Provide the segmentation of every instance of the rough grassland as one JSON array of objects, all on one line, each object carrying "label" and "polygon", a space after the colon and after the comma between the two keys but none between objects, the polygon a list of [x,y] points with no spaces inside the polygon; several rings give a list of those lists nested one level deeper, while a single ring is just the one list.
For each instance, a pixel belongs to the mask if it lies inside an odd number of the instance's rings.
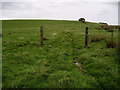
[{"label": "rough grassland", "polygon": [[[119,78],[118,75],[118,66],[116,56],[116,49],[114,48],[106,48],[106,44],[104,40],[97,42],[90,42],[90,38],[94,35],[102,35],[109,39],[111,38],[111,33],[101,29],[98,29],[99,24],[95,23],[81,23],[77,21],[67,21],[47,20],[4,20],[2,21],[3,27],[2,29],[3,33],[2,43],[3,45],[2,49],[3,63],[2,68],[3,87],[6,88],[14,88],[12,87],[21,88],[93,88],[120,87],[117,83]],[[44,34],[46,39],[48,39],[44,42],[45,46],[40,46],[39,36],[40,26],[43,25],[44,27]],[[89,46],[88,48],[84,48],[85,28],[87,25],[89,28]],[[114,34],[114,40],[118,41],[117,40],[117,31],[115,31]],[[79,66],[75,65],[76,62],[79,62],[81,64]]]}]

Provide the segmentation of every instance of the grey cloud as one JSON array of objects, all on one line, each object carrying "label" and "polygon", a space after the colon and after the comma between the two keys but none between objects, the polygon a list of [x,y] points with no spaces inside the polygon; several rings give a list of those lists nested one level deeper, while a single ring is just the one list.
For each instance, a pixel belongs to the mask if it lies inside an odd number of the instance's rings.
[{"label": "grey cloud", "polygon": [[117,24],[117,20],[118,18],[116,14],[117,12],[117,8],[116,4],[118,3],[114,2],[108,3],[109,2],[104,3],[106,2],[88,2],[88,0],[85,1],[83,0],[81,2],[78,0],[59,0],[43,0],[45,1],[37,2],[3,2],[2,5],[3,15],[2,13],[3,18],[32,18],[49,19],[62,19],[73,20],[77,20],[81,17],[85,17],[88,21],[97,21],[95,22],[103,21],[107,22],[111,24]]},{"label": "grey cloud", "polygon": [[[25,3],[25,2],[4,2],[2,3],[2,9],[5,10],[5,9],[10,10],[11,9],[11,10],[16,10],[16,9],[27,9],[27,8],[30,8],[32,6],[31,4],[33,3],[30,4],[28,3]],[[31,6],[30,5],[31,5]]]}]

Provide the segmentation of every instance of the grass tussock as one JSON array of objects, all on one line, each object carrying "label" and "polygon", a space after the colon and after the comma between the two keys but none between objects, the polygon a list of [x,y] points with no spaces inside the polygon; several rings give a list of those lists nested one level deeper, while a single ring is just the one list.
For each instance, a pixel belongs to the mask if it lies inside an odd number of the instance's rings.
[{"label": "grass tussock", "polygon": [[91,37],[91,42],[98,42],[106,39],[106,37],[104,36],[99,36],[101,35],[97,36],[99,35],[95,35]]}]

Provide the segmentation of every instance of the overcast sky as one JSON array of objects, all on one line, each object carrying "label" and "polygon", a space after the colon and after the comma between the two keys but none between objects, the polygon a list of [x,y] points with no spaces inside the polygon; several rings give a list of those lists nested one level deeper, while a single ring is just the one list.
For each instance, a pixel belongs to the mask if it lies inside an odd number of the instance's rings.
[{"label": "overcast sky", "polygon": [[17,1],[11,0],[2,0],[2,2],[0,4],[2,4],[1,11],[2,9],[2,16],[0,16],[1,19],[15,19],[13,18],[20,19],[27,18],[27,19],[31,18],[29,19],[51,19],[68,20],[77,20],[82,17],[86,19],[87,21],[96,22],[107,22],[109,24],[118,24],[118,1],[120,0],[106,0],[106,3],[105,0],[97,0],[99,1],[91,0],[38,0],[31,0],[22,2],[22,0],[15,0]]}]

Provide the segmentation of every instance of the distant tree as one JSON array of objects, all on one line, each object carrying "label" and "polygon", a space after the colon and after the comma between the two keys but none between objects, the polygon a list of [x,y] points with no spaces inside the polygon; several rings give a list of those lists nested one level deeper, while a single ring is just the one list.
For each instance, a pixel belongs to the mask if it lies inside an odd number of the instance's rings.
[{"label": "distant tree", "polygon": [[81,22],[85,23],[85,19],[83,18],[81,18],[77,21],[81,21]]}]

